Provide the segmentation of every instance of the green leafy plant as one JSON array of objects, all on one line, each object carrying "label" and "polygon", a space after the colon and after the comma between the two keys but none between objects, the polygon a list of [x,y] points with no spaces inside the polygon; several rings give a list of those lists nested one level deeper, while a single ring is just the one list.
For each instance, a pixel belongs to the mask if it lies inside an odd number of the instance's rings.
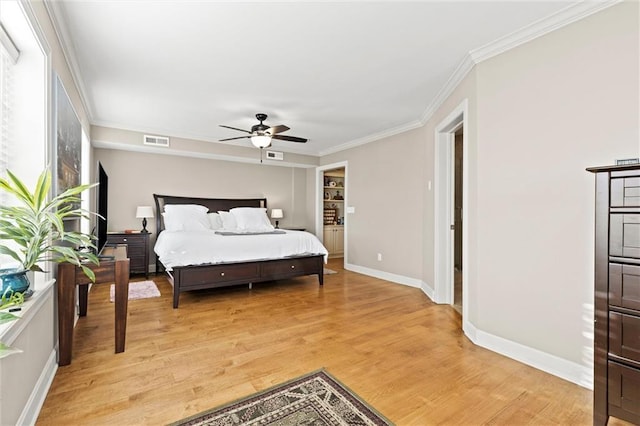
[{"label": "green leafy plant", "polygon": [[[47,260],[58,262],[68,262],[80,267],[90,280],[95,281],[95,273],[82,262],[89,261],[98,264],[98,258],[93,252],[77,251],[75,247],[85,247],[95,249],[92,235],[71,231],[64,231],[64,219],[89,218],[92,213],[80,207],[80,193],[96,185],[92,184],[82,185],[68,189],[54,198],[46,200],[51,188],[52,176],[46,168],[39,177],[33,191],[29,190],[19,178],[9,171],[7,180],[0,178],[0,189],[14,196],[20,203],[16,206],[0,206],[0,253],[7,255],[19,262],[25,270],[42,271],[38,263]],[[13,248],[5,242],[12,241],[17,248]]]},{"label": "green leafy plant", "polygon": [[[8,170],[6,179],[0,178],[0,189],[14,196],[19,202],[17,206],[0,206],[0,253],[6,255],[19,262],[25,270],[44,272],[38,264],[49,259],[55,262],[69,262],[80,267],[90,280],[95,282],[95,273],[82,262],[89,261],[98,265],[98,257],[92,252],[78,251],[75,247],[84,247],[94,249],[93,237],[87,234],[64,230],[64,219],[89,218],[92,213],[79,207],[81,202],[80,193],[96,185],[82,185],[68,189],[50,200],[46,200],[51,188],[52,176],[47,168],[40,175],[34,188],[31,192],[22,181]],[[13,306],[20,306],[24,301],[24,294],[8,288],[0,298],[0,310]],[[0,342],[0,358],[22,351]],[[0,324],[15,320],[19,317],[9,312],[0,312]]]}]

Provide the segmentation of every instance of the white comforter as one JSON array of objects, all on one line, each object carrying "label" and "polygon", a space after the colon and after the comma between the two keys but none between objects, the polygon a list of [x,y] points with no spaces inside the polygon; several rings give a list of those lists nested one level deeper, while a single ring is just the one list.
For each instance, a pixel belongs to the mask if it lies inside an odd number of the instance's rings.
[{"label": "white comforter", "polygon": [[329,253],[315,235],[307,232],[286,230],[284,234],[250,235],[226,236],[216,234],[214,230],[198,231],[165,231],[161,232],[154,247],[155,252],[164,266],[169,270],[178,266],[195,265],[213,263],[274,259],[303,254],[323,254],[326,262]]}]

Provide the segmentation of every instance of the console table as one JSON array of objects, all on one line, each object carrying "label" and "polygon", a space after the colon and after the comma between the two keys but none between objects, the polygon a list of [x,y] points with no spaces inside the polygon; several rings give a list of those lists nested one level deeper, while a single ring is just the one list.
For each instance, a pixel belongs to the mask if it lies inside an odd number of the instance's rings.
[{"label": "console table", "polygon": [[[66,262],[58,264],[57,288],[58,298],[59,367],[71,364],[73,340],[73,330],[75,314],[74,310],[75,288],[79,285],[79,295],[80,317],[87,316],[88,287],[91,283],[90,279],[83,273],[81,268]],[[99,265],[87,264],[88,267],[94,271],[96,277],[95,284],[108,283],[115,283],[115,353],[124,352],[128,303],[129,271],[129,262],[126,245],[111,247],[106,247],[103,251]]]}]

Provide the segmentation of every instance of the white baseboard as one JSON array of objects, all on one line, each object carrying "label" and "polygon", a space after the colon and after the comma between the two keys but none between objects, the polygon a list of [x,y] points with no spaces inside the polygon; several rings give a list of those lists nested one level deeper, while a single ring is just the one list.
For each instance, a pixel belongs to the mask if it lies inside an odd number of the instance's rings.
[{"label": "white baseboard", "polygon": [[463,328],[466,335],[475,344],[538,369],[571,382],[588,389],[593,390],[593,371],[592,366],[585,366],[527,346],[503,338],[477,329],[470,323],[466,321]]},{"label": "white baseboard", "polygon": [[429,299],[435,303],[438,303],[436,302],[435,301],[435,290],[433,287],[426,283],[422,281],[420,287],[425,294]]},{"label": "white baseboard", "polygon": [[345,269],[355,272],[370,276],[377,278],[412,287],[418,288],[422,288],[422,281],[418,279],[408,277],[377,270],[361,266],[352,264],[345,264]]},{"label": "white baseboard", "polygon": [[57,360],[57,355],[55,347],[50,354],[44,369],[40,375],[32,392],[17,422],[20,425],[33,425],[35,424],[46,397],[54,378],[58,367]]},{"label": "white baseboard", "polygon": [[[593,389],[593,371],[592,366],[582,365],[556,356],[480,330],[468,321],[463,319],[463,330],[466,336],[475,344],[563,379],[591,390]],[[352,264],[345,264],[345,269],[355,272],[396,283],[418,288],[422,290],[429,299],[434,300],[434,289],[426,283],[420,280]]]}]

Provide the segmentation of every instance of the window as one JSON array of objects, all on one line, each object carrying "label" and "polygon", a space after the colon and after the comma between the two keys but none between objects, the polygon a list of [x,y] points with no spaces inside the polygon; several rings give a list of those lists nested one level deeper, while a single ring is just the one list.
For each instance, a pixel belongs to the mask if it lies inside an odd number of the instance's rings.
[{"label": "window", "polygon": [[[29,186],[33,187],[40,173],[48,163],[50,148],[49,113],[49,99],[51,72],[45,39],[39,27],[30,3],[18,0],[0,0],[0,175],[6,178],[6,169],[10,170]],[[0,255],[0,267],[15,266],[15,261],[7,256]],[[15,202],[13,197],[0,193],[0,202],[4,205],[9,205]],[[36,274],[34,288],[49,278],[50,274]]]}]

